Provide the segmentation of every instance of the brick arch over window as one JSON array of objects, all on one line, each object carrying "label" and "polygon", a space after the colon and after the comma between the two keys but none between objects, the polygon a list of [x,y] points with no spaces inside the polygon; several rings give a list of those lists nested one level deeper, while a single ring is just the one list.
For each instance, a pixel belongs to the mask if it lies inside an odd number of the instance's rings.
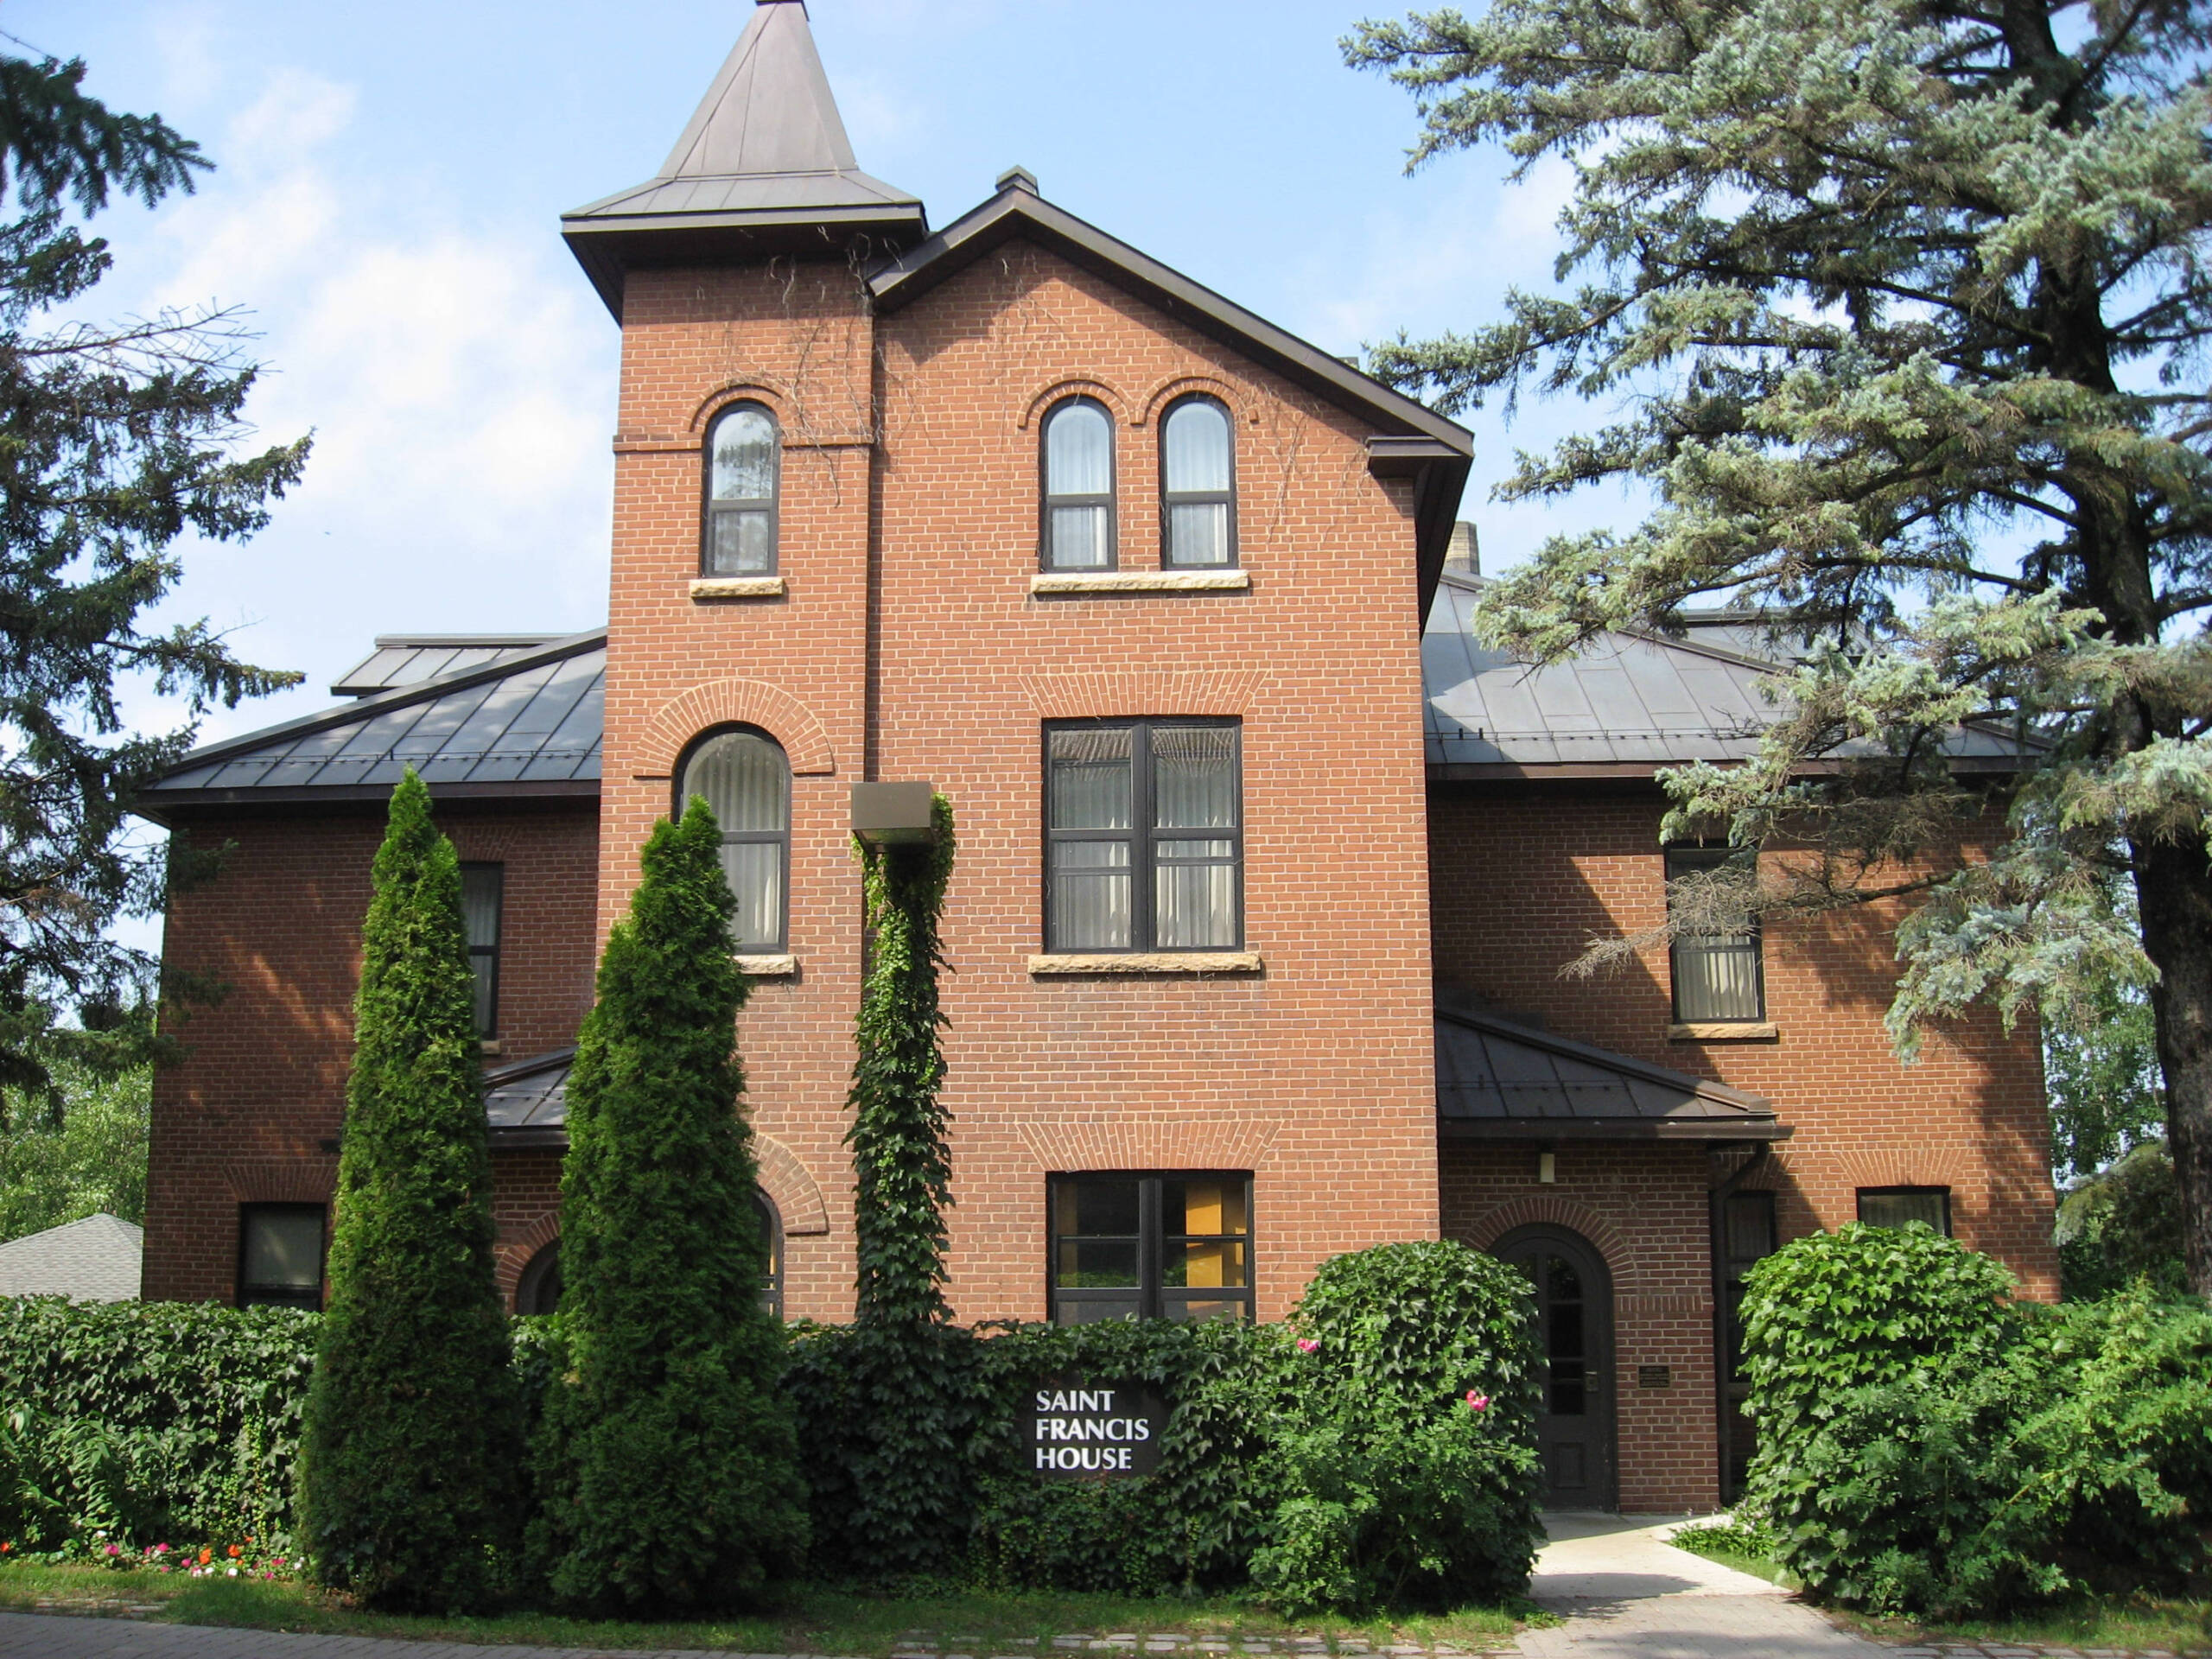
[{"label": "brick arch over window", "polygon": [[1210,397],[1224,405],[1236,424],[1257,424],[1259,418],[1256,405],[1249,401],[1241,390],[1223,380],[1210,376],[1185,375],[1168,379],[1149,394],[1146,404],[1132,424],[1141,426],[1154,424],[1171,402],[1191,394]]},{"label": "brick arch over window", "polygon": [[[1967,1183],[1957,1154],[1948,1149],[1934,1147],[1917,1150],[1880,1150],[1856,1149],[1843,1154],[1837,1161],[1835,1179],[1851,1189],[1905,1186],[1948,1186],[1955,1192]],[[1787,1164],[1783,1164],[1777,1175],[1787,1175]]]},{"label": "brick arch over window", "polygon": [[799,1158],[782,1141],[756,1131],[754,1136],[758,1184],[775,1203],[785,1236],[826,1235],[830,1230],[826,1207],[819,1186]]},{"label": "brick arch over window", "polygon": [[284,1203],[330,1204],[334,1198],[336,1169],[335,1156],[327,1156],[295,1164],[240,1164],[226,1166],[221,1175],[234,1201],[240,1204]]},{"label": "brick arch over window", "polygon": [[1280,1119],[1241,1122],[1216,1120],[1122,1119],[1089,1122],[1056,1118],[1048,1122],[1022,1123],[1019,1131],[1042,1170],[1049,1172],[1146,1169],[1260,1169],[1282,1124]]},{"label": "brick arch over window", "polygon": [[638,777],[658,778],[671,777],[676,762],[685,747],[702,732],[719,726],[748,724],[767,732],[784,749],[793,775],[827,775],[836,772],[834,754],[823,723],[802,702],[778,687],[758,680],[731,679],[694,687],[667,703],[646,725],[638,757]]},{"label": "brick arch over window", "polygon": [[695,408],[686,428],[690,436],[702,440],[707,427],[723,409],[738,403],[755,403],[768,410],[776,420],[779,432],[789,428],[789,399],[784,390],[772,383],[759,379],[728,383],[710,391]]},{"label": "brick arch over window", "polygon": [[1023,676],[1020,684],[1035,714],[1043,720],[1146,715],[1178,716],[1242,716],[1249,715],[1268,676],[1263,669],[1194,672],[1108,671],[1084,674]]},{"label": "brick arch over window", "polygon": [[1455,1235],[1475,1249],[1488,1250],[1503,1235],[1520,1227],[1540,1224],[1564,1228],[1586,1239],[1601,1255],[1611,1277],[1616,1299],[1644,1292],[1646,1276],[1642,1263],[1618,1228],[1604,1213],[1578,1200],[1555,1194],[1534,1194],[1515,1198],[1497,1206]]},{"label": "brick arch over window", "polygon": [[495,1281],[503,1304],[512,1309],[522,1274],[540,1250],[560,1237],[559,1215],[556,1212],[541,1216],[525,1226],[499,1236],[495,1245]]},{"label": "brick arch over window", "polygon": [[1137,425],[1140,416],[1132,414],[1130,402],[1118,391],[1102,382],[1087,379],[1071,379],[1058,382],[1034,394],[1019,418],[1018,426],[1024,430],[1034,426],[1051,408],[1065,400],[1080,397],[1090,397],[1103,404],[1118,424]]}]

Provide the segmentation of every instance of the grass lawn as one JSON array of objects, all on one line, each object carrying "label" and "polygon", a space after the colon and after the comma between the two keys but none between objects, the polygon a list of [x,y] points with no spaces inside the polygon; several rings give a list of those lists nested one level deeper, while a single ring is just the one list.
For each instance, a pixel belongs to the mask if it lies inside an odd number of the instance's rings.
[{"label": "grass lawn", "polygon": [[1292,1624],[1245,1601],[1223,1598],[1191,1599],[1038,1592],[881,1598],[801,1585],[784,1592],[777,1605],[758,1615],[702,1622],[597,1622],[527,1611],[492,1618],[401,1617],[363,1612],[299,1582],[192,1578],[147,1572],[12,1562],[0,1566],[0,1611],[99,1613],[185,1624],[470,1643],[623,1649],[722,1648],[753,1652],[794,1652],[886,1659],[894,1647],[926,1641],[971,1655],[1050,1653],[1053,1636],[1164,1632],[1225,1640],[1322,1637],[1333,1652],[1342,1645],[1446,1644],[1477,1652],[1506,1648],[1520,1624],[1548,1620],[1534,1608],[1469,1609],[1442,1616],[1370,1620],[1324,1618]]},{"label": "grass lawn", "polygon": [[[2156,1649],[2184,1653],[2212,1653],[2212,1602],[2138,1596],[2086,1599],[2021,1617],[1939,1624],[1871,1618],[1834,1607],[1826,1611],[1851,1627],[1885,1642],[1915,1644],[1948,1641],[2120,1649]],[[1696,1529],[1675,1541],[1678,1547],[1777,1584],[1796,1587],[1796,1580],[1770,1558],[1745,1550],[1743,1535],[1732,1527]]]}]

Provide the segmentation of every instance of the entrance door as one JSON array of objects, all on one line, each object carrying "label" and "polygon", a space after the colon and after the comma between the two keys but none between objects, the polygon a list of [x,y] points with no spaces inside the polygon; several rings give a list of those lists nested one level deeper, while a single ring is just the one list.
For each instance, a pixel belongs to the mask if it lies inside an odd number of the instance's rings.
[{"label": "entrance door", "polygon": [[1565,1229],[1541,1226],[1516,1229],[1497,1243],[1496,1255],[1521,1268],[1534,1282],[1545,1370],[1537,1429],[1548,1509],[1611,1510],[1616,1507],[1611,1290],[1603,1260],[1586,1241]]}]

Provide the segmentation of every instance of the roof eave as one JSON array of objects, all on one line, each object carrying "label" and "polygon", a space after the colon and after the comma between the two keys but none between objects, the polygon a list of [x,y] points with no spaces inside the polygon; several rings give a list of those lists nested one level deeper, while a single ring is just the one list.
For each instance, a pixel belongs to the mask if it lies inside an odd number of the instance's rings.
[{"label": "roof eave", "polygon": [[1738,1119],[1726,1117],[1525,1119],[1497,1117],[1455,1117],[1439,1115],[1439,1135],[1441,1140],[1460,1141],[1546,1143],[1558,1141],[1652,1141],[1704,1143],[1770,1143],[1789,1140],[1795,1134],[1794,1127],[1770,1118]]},{"label": "roof eave", "polygon": [[730,263],[780,254],[814,255],[824,258],[854,257],[868,262],[912,247],[928,235],[925,208],[919,201],[845,207],[756,210],[689,214],[563,215],[563,238],[618,325],[622,320],[624,281],[632,270]]},{"label": "roof eave", "polygon": [[[393,785],[346,785],[292,788],[254,786],[158,791],[133,804],[132,813],[163,827],[172,827],[175,817],[210,812],[284,811],[304,808],[323,810],[353,805],[376,807],[391,800]],[[601,779],[583,779],[429,783],[427,786],[433,801],[597,801],[602,792]]]}]

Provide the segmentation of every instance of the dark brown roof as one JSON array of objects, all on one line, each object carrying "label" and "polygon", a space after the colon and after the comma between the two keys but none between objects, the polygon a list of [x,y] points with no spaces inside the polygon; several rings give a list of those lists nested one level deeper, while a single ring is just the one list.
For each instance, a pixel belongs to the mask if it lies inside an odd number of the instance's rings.
[{"label": "dark brown roof", "polygon": [[1764,1097],[1528,1027],[1478,1008],[1442,1006],[1435,1015],[1436,1089],[1440,1128],[1447,1137],[1489,1139],[1674,1139],[1730,1141],[1771,1141],[1787,1138],[1791,1130],[1778,1122],[1774,1104]]}]

